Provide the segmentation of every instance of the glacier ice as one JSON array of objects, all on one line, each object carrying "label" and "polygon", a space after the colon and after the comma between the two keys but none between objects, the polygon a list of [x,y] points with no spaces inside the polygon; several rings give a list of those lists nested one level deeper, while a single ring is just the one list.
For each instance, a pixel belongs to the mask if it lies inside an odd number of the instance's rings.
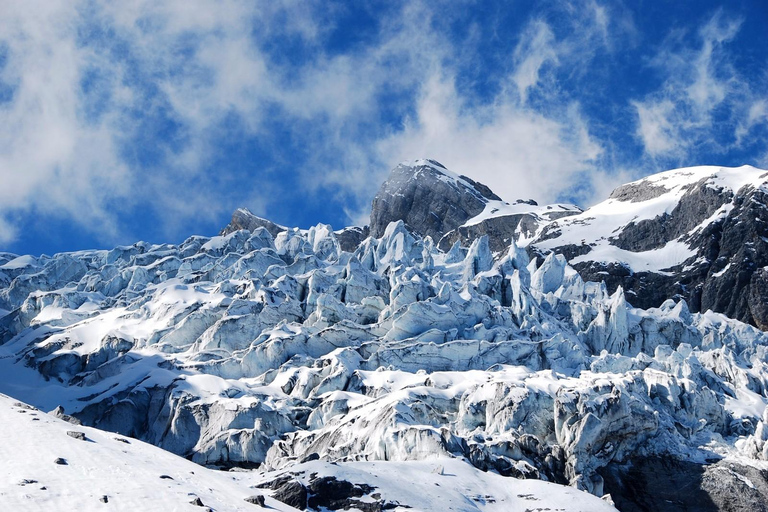
[{"label": "glacier ice", "polygon": [[630,307],[621,288],[609,295],[603,283],[584,282],[561,256],[549,255],[539,264],[513,243],[506,252],[492,253],[486,236],[443,253],[430,238],[420,239],[401,222],[390,223],[380,238],[366,238],[353,253],[343,251],[330,225],[284,231],[273,237],[264,227],[215,237],[193,237],[178,246],[140,243],[107,251],[88,251],[37,258],[6,258],[0,269],[0,308],[9,312],[0,319],[0,366],[19,378],[2,384],[3,390],[48,410],[58,405],[87,424],[140,438],[201,463],[224,466],[257,464],[276,471],[312,458],[335,462],[430,460],[439,457],[460,457],[483,470],[574,485],[599,496],[605,493],[602,468],[643,456],[670,455],[696,461],[729,456],[768,460],[768,334],[714,312],[691,313],[684,301],[670,301],[647,311]]}]

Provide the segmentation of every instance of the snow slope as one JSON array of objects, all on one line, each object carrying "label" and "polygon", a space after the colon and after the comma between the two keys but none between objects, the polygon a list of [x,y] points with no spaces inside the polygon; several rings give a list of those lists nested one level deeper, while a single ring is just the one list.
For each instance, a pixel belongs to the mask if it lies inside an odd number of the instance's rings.
[{"label": "snow slope", "polygon": [[521,215],[526,214],[536,216],[546,220],[553,220],[563,215],[573,215],[581,213],[583,211],[576,206],[571,204],[561,204],[559,203],[541,206],[532,204],[530,202],[520,201],[514,203],[510,203],[503,201],[489,200],[483,212],[465,222],[463,226],[472,226],[493,218],[515,215]]},{"label": "snow slope", "polygon": [[[0,437],[4,440],[0,447],[0,502],[5,510],[45,511],[58,510],[117,510],[134,511],[138,510],[191,511],[203,509],[190,503],[198,497],[205,506],[218,511],[239,511],[266,510],[243,499],[262,493],[254,491],[228,474],[208,469],[146,443],[87,427],[73,425],[17,401],[5,395],[0,395]],[[285,511],[296,510],[267,496],[266,503],[271,509]],[[68,432],[82,432],[87,439],[81,440],[68,436]],[[56,464],[55,459],[63,458],[66,464]]]},{"label": "snow slope", "polygon": [[[294,465],[290,470],[273,472],[255,478],[258,483],[267,482],[288,474],[308,486],[313,479],[330,477],[356,484],[373,485],[382,502],[393,504],[392,510],[434,512],[454,511],[471,512],[502,512],[532,510],[574,512],[607,512],[616,510],[610,503],[575,489],[537,480],[522,480],[500,476],[496,473],[479,471],[466,462],[451,457],[428,461],[388,462],[354,462],[335,464],[315,461]],[[367,496],[360,501],[371,501]],[[397,503],[408,507],[395,507]]]},{"label": "snow slope", "polygon": [[[446,495],[457,501],[484,486],[499,490],[494,503],[520,497],[501,490],[495,475],[558,482],[599,497],[612,492],[602,475],[611,468],[649,457],[673,458],[704,466],[714,459],[768,460],[768,334],[717,313],[692,313],[683,300],[668,300],[655,309],[632,309],[620,288],[609,294],[603,282],[585,282],[563,257],[551,254],[539,264],[512,242],[504,253],[492,253],[487,236],[444,252],[429,237],[414,236],[400,220],[345,252],[330,226],[281,231],[274,238],[265,227],[214,237],[193,236],[180,245],[139,243],[110,250],[65,253],[0,270],[0,347],[0,391],[48,410],[58,405],[87,424],[141,439],[201,464],[287,472],[311,460],[317,472],[347,470],[367,480],[375,462],[380,480],[391,471],[438,484],[422,473],[449,458],[474,466],[465,488],[454,485]],[[685,184],[714,179],[707,171],[665,187],[643,183],[633,202],[619,194],[615,200],[646,211],[658,199],[669,208]],[[410,492],[410,483],[391,485],[390,501]],[[660,255],[655,268],[664,268],[670,256]],[[251,486],[256,475],[234,476]],[[555,495],[554,487],[530,492]]]}]

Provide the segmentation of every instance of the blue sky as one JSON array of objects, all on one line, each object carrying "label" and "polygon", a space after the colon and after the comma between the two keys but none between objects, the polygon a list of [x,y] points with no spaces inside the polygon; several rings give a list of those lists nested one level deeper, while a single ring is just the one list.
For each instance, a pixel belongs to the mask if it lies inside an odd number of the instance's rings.
[{"label": "blue sky", "polygon": [[128,244],[136,241],[179,242],[192,234],[215,235],[240,205],[282,224],[305,227],[322,222],[338,227],[365,221],[373,195],[389,170],[400,161],[428,157],[488,185],[505,199],[534,198],[541,202],[570,201],[586,206],[605,196],[617,184],[670,168],[703,164],[768,166],[768,8],[764,1],[733,3],[706,2],[495,1],[368,2],[145,0],[0,0],[0,250],[36,254]]}]

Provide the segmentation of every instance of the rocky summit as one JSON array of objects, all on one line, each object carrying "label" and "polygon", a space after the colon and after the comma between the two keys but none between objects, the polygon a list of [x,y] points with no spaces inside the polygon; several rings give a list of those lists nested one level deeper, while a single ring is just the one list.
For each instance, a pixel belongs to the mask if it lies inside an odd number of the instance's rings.
[{"label": "rocky summit", "polygon": [[[0,495],[24,504],[31,491],[17,487],[39,474],[59,485],[62,470],[79,475],[110,471],[85,465],[100,453],[116,468],[122,456],[133,457],[154,472],[147,460],[162,460],[162,471],[150,484],[185,491],[167,498],[223,510],[294,509],[325,510],[765,510],[768,499],[768,344],[765,287],[765,172],[752,168],[701,167],[664,172],[618,188],[607,200],[584,211],[572,205],[539,205],[530,200],[504,201],[483,185],[453,173],[431,159],[398,165],[373,201],[370,227],[337,229],[321,224],[305,229],[283,227],[239,209],[220,236],[193,236],[179,245],[138,243],[107,250],[24,257],[0,252],[0,391],[15,398],[0,400],[3,421],[27,447],[51,446],[45,472],[27,462],[11,465],[13,482],[0,485]],[[121,479],[114,478],[86,499],[119,504]],[[236,469],[231,480],[202,467],[198,473],[174,454],[210,468]],[[59,506],[72,496],[51,492],[49,504]],[[23,458],[4,446],[4,459]],[[170,452],[160,457],[145,442]],[[86,440],[68,435],[77,429]],[[237,505],[221,496],[237,496]]]}]

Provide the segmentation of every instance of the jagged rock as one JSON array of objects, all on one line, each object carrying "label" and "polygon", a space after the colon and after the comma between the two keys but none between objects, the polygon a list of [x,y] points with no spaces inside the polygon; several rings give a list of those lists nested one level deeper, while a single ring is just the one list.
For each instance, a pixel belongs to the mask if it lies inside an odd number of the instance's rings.
[{"label": "jagged rock", "polygon": [[401,219],[406,226],[423,236],[430,236],[436,240],[483,211],[488,200],[500,200],[487,187],[468,178],[452,174],[440,164],[431,160],[419,160],[412,163],[402,164],[394,169],[373,200],[370,227],[371,236],[378,238],[382,236],[390,223]]},{"label": "jagged rock", "polygon": [[224,236],[239,230],[245,230],[253,232],[260,228],[266,229],[272,237],[276,237],[280,233],[288,229],[284,227],[262,218],[255,215],[245,208],[240,208],[233,213],[231,221],[221,232],[220,235]]},{"label": "jagged rock", "polygon": [[88,440],[83,432],[71,431],[67,431],[68,436],[78,440],[84,441]]},{"label": "jagged rock", "polygon": [[310,480],[308,507],[318,510],[324,508],[332,510],[342,510],[357,509],[363,512],[373,512],[381,510],[381,504],[367,502],[354,498],[360,498],[373,492],[375,488],[366,484],[355,484],[332,477],[321,477]]},{"label": "jagged rock", "polygon": [[288,477],[286,479],[275,481],[272,487],[273,492],[272,497],[275,499],[295,508],[303,510],[307,508],[308,500],[308,493],[306,488],[298,480]]},{"label": "jagged rock", "polygon": [[265,497],[262,495],[253,495],[255,496],[250,496],[245,498],[244,501],[261,507],[265,507]]}]

